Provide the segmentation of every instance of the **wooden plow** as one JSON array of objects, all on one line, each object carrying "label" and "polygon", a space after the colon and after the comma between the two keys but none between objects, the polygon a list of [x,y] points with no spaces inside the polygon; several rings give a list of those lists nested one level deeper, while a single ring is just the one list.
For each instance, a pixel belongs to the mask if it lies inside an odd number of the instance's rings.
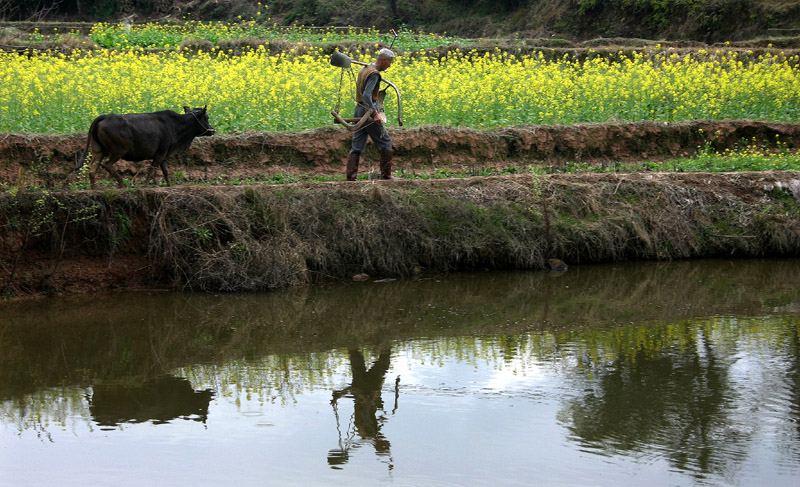
[{"label": "wooden plow", "polygon": [[[355,83],[355,76],[352,71],[352,65],[367,66],[367,63],[354,60],[348,56],[336,50],[331,56],[330,61],[331,65],[342,69],[340,81],[338,97],[336,107],[330,111],[334,118],[334,122],[343,125],[348,131],[357,131],[372,120],[374,110],[370,109],[360,118],[346,118],[341,116],[339,112],[341,99],[341,93],[345,72],[349,73],[352,83]],[[383,111],[383,105],[388,89],[392,88],[396,94],[397,98],[397,118],[399,126],[403,126],[402,117],[402,103],[399,90],[396,85],[385,79],[381,78],[381,82],[388,86],[379,91],[376,104],[381,118],[385,123],[386,117]]]}]

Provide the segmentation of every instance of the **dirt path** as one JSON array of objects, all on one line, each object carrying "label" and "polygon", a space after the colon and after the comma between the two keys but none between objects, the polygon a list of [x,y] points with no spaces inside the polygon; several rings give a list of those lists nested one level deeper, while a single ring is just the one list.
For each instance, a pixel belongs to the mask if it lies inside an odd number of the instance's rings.
[{"label": "dirt path", "polygon": [[[753,141],[774,146],[777,139],[788,148],[800,148],[800,124],[744,121],[662,123],[652,122],[585,124],[562,126],[527,126],[495,130],[477,130],[435,126],[408,128],[391,128],[396,153],[395,168],[407,171],[431,171],[435,168],[472,169],[487,167],[525,167],[530,164],[556,166],[570,162],[597,164],[649,160],[653,161],[694,155],[699,147],[708,145],[719,152]],[[326,127],[302,132],[282,133],[249,133],[197,139],[187,153],[170,162],[171,173],[181,173],[184,181],[214,181],[221,177],[242,179],[286,175],[342,175],[349,147],[349,133],[339,127]],[[0,134],[0,181],[14,184],[19,181],[56,188],[63,187],[66,177],[86,144],[85,134],[63,135],[35,134]],[[128,179],[141,173],[146,164],[133,164],[122,161],[117,165]],[[367,146],[362,171],[374,170],[377,165],[377,150]]]}]

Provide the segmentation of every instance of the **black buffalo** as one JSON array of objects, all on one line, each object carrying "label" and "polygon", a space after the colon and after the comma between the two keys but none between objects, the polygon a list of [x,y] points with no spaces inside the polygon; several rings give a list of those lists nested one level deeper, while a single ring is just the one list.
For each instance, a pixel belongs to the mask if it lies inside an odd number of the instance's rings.
[{"label": "black buffalo", "polygon": [[90,180],[93,188],[97,169],[102,165],[117,181],[120,187],[123,187],[123,179],[113,167],[114,163],[121,159],[134,162],[152,159],[147,178],[155,183],[155,169],[160,166],[165,180],[169,187],[170,183],[166,160],[176,153],[187,150],[196,136],[212,136],[216,130],[209,124],[207,107],[191,109],[185,106],[183,115],[170,110],[149,113],[115,114],[102,115],[96,118],[90,126],[86,148],[76,166],[76,171],[84,166],[87,155],[91,149],[93,167],[90,171]]}]

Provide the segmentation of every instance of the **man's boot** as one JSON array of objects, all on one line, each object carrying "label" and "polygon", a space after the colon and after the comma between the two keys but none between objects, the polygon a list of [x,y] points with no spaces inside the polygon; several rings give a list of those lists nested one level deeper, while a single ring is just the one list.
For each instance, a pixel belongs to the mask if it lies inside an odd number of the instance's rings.
[{"label": "man's boot", "polygon": [[392,177],[392,166],[393,150],[381,150],[380,156],[380,160],[381,178],[385,180],[397,180],[401,178]]},{"label": "man's boot", "polygon": [[359,154],[351,152],[348,158],[346,170],[346,179],[349,181],[356,181],[360,156]]}]

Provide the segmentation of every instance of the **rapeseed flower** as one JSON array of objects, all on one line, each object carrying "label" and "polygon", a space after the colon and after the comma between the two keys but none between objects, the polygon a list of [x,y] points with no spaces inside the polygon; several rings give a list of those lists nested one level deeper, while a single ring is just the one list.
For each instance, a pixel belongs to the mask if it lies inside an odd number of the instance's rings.
[{"label": "rapeseed flower", "polygon": [[[798,59],[766,54],[752,61],[743,61],[736,53],[714,52],[692,56],[636,54],[621,61],[598,57],[581,62],[569,57],[549,61],[540,54],[516,57],[498,50],[487,53],[472,51],[451,53],[444,57],[425,52],[398,58],[384,76],[401,89],[405,121],[408,126],[428,124],[488,128],[530,124],[568,124],[586,122],[655,120],[669,122],[697,119],[752,119],[794,122],[800,121],[800,75]],[[0,53],[0,132],[85,132],[93,118],[104,113],[142,112],[169,109],[179,111],[183,105],[209,106],[211,120],[219,132],[303,130],[331,124],[330,110],[338,101],[340,72],[319,49],[304,47],[293,52],[271,55],[262,47],[236,56],[217,50],[192,54],[180,51],[152,53],[138,50],[23,56]],[[352,107],[352,90],[347,76],[340,111],[348,115]],[[374,52],[356,52],[353,58],[366,62],[374,60]],[[391,96],[386,99],[391,121],[395,102]]]}]

